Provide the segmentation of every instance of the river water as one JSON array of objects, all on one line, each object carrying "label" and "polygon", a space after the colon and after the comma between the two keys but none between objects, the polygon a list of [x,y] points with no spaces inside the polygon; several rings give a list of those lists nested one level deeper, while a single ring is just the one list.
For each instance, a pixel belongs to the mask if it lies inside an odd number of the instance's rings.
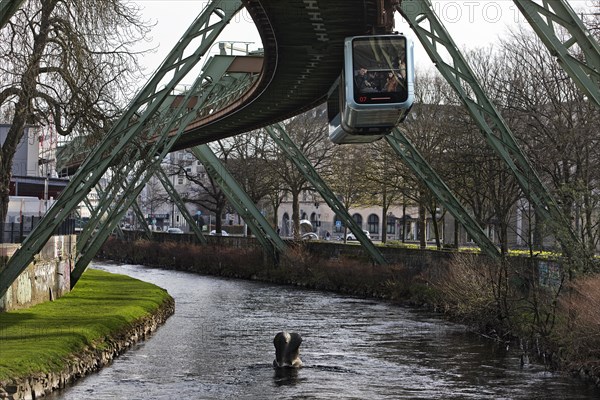
[{"label": "river water", "polygon": [[[528,364],[521,368],[518,351],[498,345],[467,332],[464,326],[447,322],[428,312],[365,299],[253,282],[223,279],[132,265],[116,265],[96,263],[95,268],[124,274],[156,284],[168,290],[176,301],[176,313],[149,339],[122,355],[109,366],[66,389],[51,395],[51,399],[376,399],[600,399],[600,390],[578,380],[545,371],[541,365]],[[300,333],[303,338],[300,354],[304,368],[279,373],[271,367],[274,356],[273,337],[281,330]]]}]

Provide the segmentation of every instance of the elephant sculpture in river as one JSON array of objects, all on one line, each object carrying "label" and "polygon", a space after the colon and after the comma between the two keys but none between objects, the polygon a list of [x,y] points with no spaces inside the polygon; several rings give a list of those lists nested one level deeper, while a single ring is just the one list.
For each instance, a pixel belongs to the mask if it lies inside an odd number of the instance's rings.
[{"label": "elephant sculpture in river", "polygon": [[276,357],[272,364],[276,368],[294,368],[302,366],[302,362],[299,357],[299,349],[302,339],[300,335],[296,333],[280,332],[276,334],[276,335],[273,341],[276,351]]}]

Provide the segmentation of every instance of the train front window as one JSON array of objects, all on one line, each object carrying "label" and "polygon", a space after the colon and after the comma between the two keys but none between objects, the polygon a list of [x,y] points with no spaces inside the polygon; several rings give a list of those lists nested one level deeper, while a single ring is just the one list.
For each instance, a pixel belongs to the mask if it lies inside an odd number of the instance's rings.
[{"label": "train front window", "polygon": [[406,38],[402,36],[386,36],[382,37],[365,37],[357,38],[352,41],[352,60],[354,79],[354,102],[361,104],[399,103],[406,101],[408,97],[406,57],[407,53],[406,46]]}]

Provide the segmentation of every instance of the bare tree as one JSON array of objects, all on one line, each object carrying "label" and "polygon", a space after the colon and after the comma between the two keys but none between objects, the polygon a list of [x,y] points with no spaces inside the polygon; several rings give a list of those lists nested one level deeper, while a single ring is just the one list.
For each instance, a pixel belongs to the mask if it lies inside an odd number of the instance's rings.
[{"label": "bare tree", "polygon": [[[433,73],[418,74],[415,96],[416,103],[411,114],[400,128],[411,141],[434,170],[445,179],[452,175],[454,170],[450,162],[452,151],[457,145],[457,137],[466,117],[458,106],[458,100],[450,86],[440,75]],[[412,173],[406,166],[398,172],[404,176],[402,193],[416,203],[419,209],[418,229],[421,248],[427,244],[425,235],[427,214],[429,214],[432,222],[434,236],[437,246],[441,248],[441,237],[439,224],[442,220],[443,214],[435,197],[423,182]],[[414,190],[407,190],[410,186]]]},{"label": "bare tree", "polygon": [[[317,171],[326,171],[330,162],[333,145],[328,139],[326,113],[325,107],[321,106],[299,115],[285,122],[284,125],[289,135]],[[270,164],[273,169],[269,173],[277,175],[284,185],[285,190],[292,195],[292,219],[294,226],[294,235],[299,236],[300,232],[299,222],[300,218],[300,212],[299,201],[301,192],[314,190],[303,174],[298,170],[293,162],[282,152],[278,149],[274,149],[275,153],[268,158],[275,161]]]},{"label": "bare tree", "polygon": [[175,154],[182,154],[181,158],[172,157],[172,162],[165,166],[165,170],[168,176],[180,178],[186,183],[186,190],[178,193],[184,204],[193,204],[210,212],[215,214],[215,232],[222,232],[222,217],[229,204],[228,200],[221,188],[213,178],[204,168],[199,165],[196,169],[190,167],[191,163],[195,162],[193,157],[187,157],[187,153],[180,152]]},{"label": "bare tree", "polygon": [[[337,196],[346,210],[357,206],[366,204],[372,197],[367,195],[369,183],[366,178],[366,171],[369,166],[369,162],[370,152],[365,150],[366,145],[342,145],[335,147],[332,156],[330,165],[322,174],[328,185]],[[344,225],[344,241],[347,235],[347,227]]]},{"label": "bare tree", "polygon": [[60,134],[94,135],[101,136],[108,128],[126,98],[133,79],[140,71],[132,46],[146,34],[149,27],[147,23],[141,21],[138,10],[132,3],[119,0],[28,0],[0,32],[0,113],[11,125],[0,151],[0,220],[4,221],[9,199],[9,188],[13,158],[27,124],[40,124],[51,125]]},{"label": "bare tree", "polygon": [[503,46],[502,61],[511,74],[498,84],[505,89],[508,109],[514,116],[516,133],[525,145],[540,175],[554,193],[564,213],[578,232],[590,252],[598,246],[598,230],[599,222],[597,208],[599,204],[598,189],[600,174],[596,166],[600,160],[600,133],[597,128],[600,123],[600,115],[596,106],[586,98],[540,42],[533,34],[519,30],[508,36]]},{"label": "bare tree", "polygon": [[272,160],[273,148],[274,144],[264,130],[257,130],[232,137],[227,141],[230,147],[228,165],[229,170],[240,184],[255,205],[271,214],[267,216],[272,222],[273,227],[278,227],[277,211],[283,199],[282,183],[279,175],[267,172],[272,169],[269,164]]},{"label": "bare tree", "polygon": [[364,146],[362,152],[369,155],[364,170],[364,184],[366,193],[371,195],[368,199],[370,204],[376,203],[381,205],[382,210],[381,215],[382,227],[381,238],[382,244],[387,241],[388,212],[391,206],[400,203],[404,196],[406,188],[406,167],[398,156],[384,139],[371,144],[370,146]]}]

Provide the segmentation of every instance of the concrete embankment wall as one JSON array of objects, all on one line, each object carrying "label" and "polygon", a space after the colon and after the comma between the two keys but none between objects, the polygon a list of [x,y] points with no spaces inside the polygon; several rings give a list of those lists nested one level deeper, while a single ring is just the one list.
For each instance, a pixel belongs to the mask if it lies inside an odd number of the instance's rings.
[{"label": "concrete embankment wall", "polygon": [[[26,308],[36,304],[55,299],[70,291],[70,273],[74,263],[76,239],[75,235],[52,236],[42,250],[9,288],[4,296],[0,300],[0,312]],[[0,255],[5,259],[11,257],[20,245],[16,244],[0,244]],[[0,264],[0,269],[4,267]]]}]

